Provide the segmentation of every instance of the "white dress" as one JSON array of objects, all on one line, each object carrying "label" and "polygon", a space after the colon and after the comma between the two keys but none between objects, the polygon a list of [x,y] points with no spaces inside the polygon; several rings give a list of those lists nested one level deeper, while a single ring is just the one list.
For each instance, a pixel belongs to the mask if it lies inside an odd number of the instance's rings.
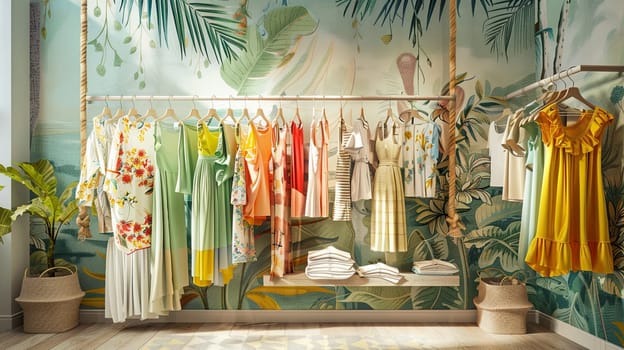
[{"label": "white dress", "polygon": [[525,129],[520,127],[520,122],[524,115],[524,110],[521,109],[515,112],[513,116],[509,117],[502,142],[502,147],[506,149],[505,156],[504,181],[502,199],[508,201],[522,202],[524,195],[525,171],[525,149],[526,145],[525,134]]},{"label": "white dress", "polygon": [[346,145],[345,150],[350,154],[353,161],[353,165],[351,181],[351,201],[354,202],[362,200],[368,200],[372,198],[372,186],[370,166],[370,162],[372,158],[370,143],[371,137],[370,129],[367,122],[359,118],[353,121],[352,132]]},{"label": "white dress", "polygon": [[305,211],[304,215],[308,217],[321,217],[320,189],[319,176],[320,167],[319,166],[319,152],[314,135],[316,130],[316,121],[312,121],[311,128],[311,136],[309,145],[308,164],[308,177],[306,199]]},{"label": "white dress", "polygon": [[496,124],[496,120],[490,123],[488,138],[488,144],[490,159],[490,187],[503,187],[504,183],[504,172],[506,160],[505,156],[506,150],[502,146],[504,135],[504,130],[499,131],[501,127]]}]

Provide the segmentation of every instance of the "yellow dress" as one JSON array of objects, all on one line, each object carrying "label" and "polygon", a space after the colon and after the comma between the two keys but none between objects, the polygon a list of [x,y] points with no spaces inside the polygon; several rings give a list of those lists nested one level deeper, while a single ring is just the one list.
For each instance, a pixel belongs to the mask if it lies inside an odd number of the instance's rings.
[{"label": "yellow dress", "polygon": [[526,259],[528,265],[543,276],[556,276],[566,274],[571,271],[591,271],[599,273],[613,273],[613,260],[609,234],[601,167],[601,138],[605,127],[614,120],[613,116],[597,106],[593,111],[583,111],[575,124],[568,126],[562,124],[557,105],[550,105],[541,111],[538,118],[545,150],[543,187],[539,199],[539,208],[536,234],[529,247]]}]

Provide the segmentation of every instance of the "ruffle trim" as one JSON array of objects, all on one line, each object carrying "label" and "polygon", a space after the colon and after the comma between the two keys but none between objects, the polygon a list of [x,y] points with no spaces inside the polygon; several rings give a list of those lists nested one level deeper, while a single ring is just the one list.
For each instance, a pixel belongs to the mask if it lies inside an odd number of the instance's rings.
[{"label": "ruffle trim", "polygon": [[605,274],[613,272],[613,261],[612,250],[610,242],[597,242],[577,243],[559,242],[539,237],[535,237],[531,243],[525,260],[527,265],[544,277],[551,277],[564,275],[572,271],[590,271]]},{"label": "ruffle trim", "polygon": [[598,106],[592,111],[584,111],[577,123],[584,123],[580,119],[591,118],[587,123],[585,131],[579,136],[570,136],[564,131],[569,128],[577,128],[581,125],[564,126],[561,121],[558,108],[555,104],[542,109],[542,126],[544,142],[548,144],[552,143],[555,147],[563,149],[566,153],[577,156],[588,153],[594,150],[595,146],[600,145],[603,130],[605,126],[614,120],[614,116]]}]

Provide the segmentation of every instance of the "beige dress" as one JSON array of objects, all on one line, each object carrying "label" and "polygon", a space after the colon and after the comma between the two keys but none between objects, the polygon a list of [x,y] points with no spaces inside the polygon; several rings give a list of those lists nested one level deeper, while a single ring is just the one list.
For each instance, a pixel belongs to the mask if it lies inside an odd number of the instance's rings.
[{"label": "beige dress", "polygon": [[403,252],[407,250],[404,190],[399,161],[402,148],[401,143],[396,141],[393,132],[384,137],[385,126],[381,122],[378,127],[375,146],[376,153],[379,163],[374,177],[371,222],[371,250],[385,252]]}]

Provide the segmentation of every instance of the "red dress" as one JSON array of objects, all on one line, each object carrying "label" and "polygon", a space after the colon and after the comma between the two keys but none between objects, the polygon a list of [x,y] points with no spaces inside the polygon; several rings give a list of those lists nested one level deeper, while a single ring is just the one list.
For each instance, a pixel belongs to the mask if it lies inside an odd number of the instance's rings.
[{"label": "red dress", "polygon": [[291,217],[302,217],[304,216],[306,197],[304,175],[305,170],[304,147],[304,139],[303,124],[292,120],[291,125],[291,135],[292,139],[291,146],[291,175],[290,179],[291,183]]}]

